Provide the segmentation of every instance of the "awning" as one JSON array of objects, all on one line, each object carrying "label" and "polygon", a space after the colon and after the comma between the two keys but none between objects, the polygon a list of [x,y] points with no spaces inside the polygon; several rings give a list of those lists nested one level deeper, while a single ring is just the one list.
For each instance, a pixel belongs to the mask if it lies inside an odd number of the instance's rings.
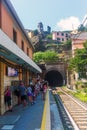
[{"label": "awning", "polygon": [[28,68],[33,71],[37,73],[42,73],[42,71],[39,66],[32,61],[32,59],[25,54],[12,40],[0,29],[0,56],[2,56],[8,60],[9,60],[17,64]]}]

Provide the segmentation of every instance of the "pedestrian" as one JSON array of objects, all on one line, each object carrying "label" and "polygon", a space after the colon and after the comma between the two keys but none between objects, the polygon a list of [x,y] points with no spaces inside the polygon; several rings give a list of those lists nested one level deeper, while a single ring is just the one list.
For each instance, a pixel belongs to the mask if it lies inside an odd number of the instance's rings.
[{"label": "pedestrian", "polygon": [[27,106],[27,91],[26,87],[25,87],[23,82],[21,82],[19,87],[21,99],[23,106]]},{"label": "pedestrian", "polygon": [[8,106],[8,111],[12,112],[12,108],[11,99],[11,93],[10,86],[7,86],[7,87],[4,93],[5,97],[5,102]]},{"label": "pedestrian", "polygon": [[40,89],[40,81],[38,79],[35,85],[35,92],[37,98],[38,93],[39,95]]},{"label": "pedestrian", "polygon": [[21,99],[20,90],[19,86],[16,86],[15,91],[14,89],[14,94],[17,96],[18,100],[18,105],[22,104],[21,103]]},{"label": "pedestrian", "polygon": [[33,104],[33,96],[32,89],[30,85],[28,85],[27,92],[28,97],[29,101],[31,104],[32,106]]},{"label": "pedestrian", "polygon": [[45,100],[46,93],[47,87],[47,83],[44,81],[42,84],[42,89],[41,87],[42,91],[42,99]]},{"label": "pedestrian", "polygon": [[31,85],[33,97],[33,101],[35,104],[36,100],[35,102],[36,99],[36,96],[35,87],[34,83],[32,84]]}]

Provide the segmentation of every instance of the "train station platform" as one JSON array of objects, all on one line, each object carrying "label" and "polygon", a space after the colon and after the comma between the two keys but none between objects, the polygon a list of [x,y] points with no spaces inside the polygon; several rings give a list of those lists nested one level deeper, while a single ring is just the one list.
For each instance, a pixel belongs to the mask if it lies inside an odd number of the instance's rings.
[{"label": "train station platform", "polygon": [[14,107],[13,106],[13,111],[11,112],[6,112],[4,115],[0,116],[0,130],[63,130],[63,128],[60,117],[59,116],[57,107],[51,92],[51,90],[49,90],[45,101],[42,100],[41,94],[39,94],[36,100],[36,103],[33,105],[26,105],[28,106],[24,108],[22,105],[18,105]]}]

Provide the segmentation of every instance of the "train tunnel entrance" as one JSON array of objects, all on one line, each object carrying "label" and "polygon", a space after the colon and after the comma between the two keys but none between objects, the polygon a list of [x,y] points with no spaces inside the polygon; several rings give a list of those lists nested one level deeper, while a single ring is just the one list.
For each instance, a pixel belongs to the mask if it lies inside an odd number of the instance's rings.
[{"label": "train tunnel entrance", "polygon": [[49,86],[54,87],[62,86],[63,84],[63,78],[60,72],[59,72],[55,70],[50,70],[52,71],[47,72],[45,76],[45,80],[47,80],[49,84]]}]

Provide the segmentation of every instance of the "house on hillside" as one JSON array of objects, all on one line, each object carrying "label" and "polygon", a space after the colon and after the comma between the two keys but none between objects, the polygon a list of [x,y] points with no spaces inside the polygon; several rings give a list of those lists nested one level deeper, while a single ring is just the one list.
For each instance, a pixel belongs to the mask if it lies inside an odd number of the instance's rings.
[{"label": "house on hillside", "polygon": [[72,35],[71,39],[72,37],[72,51],[73,53],[76,49],[80,49],[84,48],[84,43],[87,39],[87,32],[80,32],[80,33],[73,35]]},{"label": "house on hillside", "polygon": [[[72,35],[71,39],[72,37],[72,55],[74,58],[75,51],[76,49],[80,49],[84,48],[84,44],[87,39],[87,32],[82,32],[78,33],[74,35]],[[74,85],[77,80],[78,82],[79,74],[75,72],[74,71],[71,75],[70,73],[69,80],[71,83],[69,83],[73,86]],[[82,81],[87,81],[84,79],[82,79]]]},{"label": "house on hillside", "polygon": [[71,38],[71,37],[70,33],[65,32],[61,31],[53,31],[52,34],[52,40],[57,41],[60,43],[63,42],[65,42]]}]

